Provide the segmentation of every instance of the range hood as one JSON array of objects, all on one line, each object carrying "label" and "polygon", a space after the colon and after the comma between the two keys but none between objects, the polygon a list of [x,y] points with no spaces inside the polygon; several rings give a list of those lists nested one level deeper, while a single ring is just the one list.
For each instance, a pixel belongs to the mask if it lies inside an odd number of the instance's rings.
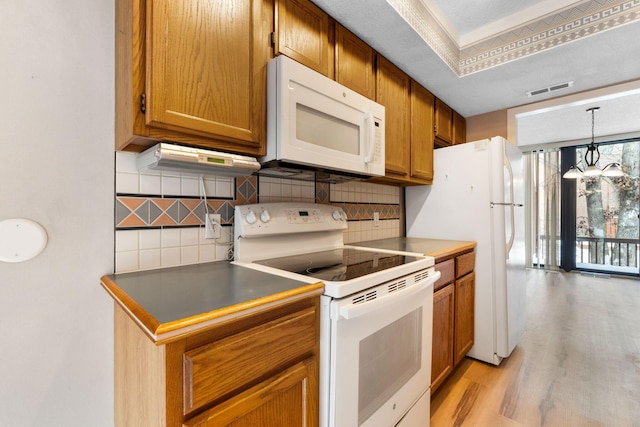
[{"label": "range hood", "polygon": [[167,170],[200,175],[237,176],[248,176],[260,169],[260,163],[253,157],[239,155],[165,143],[160,143],[139,154],[136,161],[138,171],[159,170]]},{"label": "range hood", "polygon": [[256,173],[261,176],[280,178],[284,178],[302,181],[310,181],[326,183],[340,183],[354,181],[361,181],[371,178],[370,176],[355,174],[346,172],[311,166],[290,163],[276,160],[273,160],[262,164],[262,168]]}]

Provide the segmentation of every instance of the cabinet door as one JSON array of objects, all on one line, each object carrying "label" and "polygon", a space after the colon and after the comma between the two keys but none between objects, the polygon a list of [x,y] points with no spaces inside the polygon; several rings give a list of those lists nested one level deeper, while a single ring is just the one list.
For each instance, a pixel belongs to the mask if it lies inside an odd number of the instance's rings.
[{"label": "cabinet door", "polygon": [[410,114],[409,85],[410,81],[409,76],[383,57],[378,55],[376,101],[385,107],[385,164],[387,174],[403,178],[408,177],[409,172]]},{"label": "cabinet door", "polygon": [[314,358],[310,358],[274,375],[266,380],[199,415],[192,418],[183,423],[183,427],[220,427],[224,426],[243,427],[266,426],[293,427],[314,427],[318,425],[318,402],[313,398],[318,394],[312,391],[318,386],[318,371],[317,364]]},{"label": "cabinet door", "polygon": [[308,0],[275,0],[275,22],[276,26],[275,37],[275,53],[285,55],[326,76],[333,78],[333,24],[327,14]]},{"label": "cabinet door", "polygon": [[434,293],[433,312],[433,323],[432,356],[431,389],[432,393],[436,390],[453,370],[453,351],[454,329],[454,306],[455,288],[453,283]]},{"label": "cabinet door", "polygon": [[411,81],[411,157],[410,161],[411,165],[411,178],[426,181],[430,183],[433,179],[433,159],[434,137],[432,130],[434,121],[434,109],[433,109],[435,97],[426,89],[414,81]]},{"label": "cabinet door", "polygon": [[437,139],[436,145],[446,146],[451,145],[453,140],[452,121],[452,109],[446,104],[437,98],[435,101],[435,126],[434,128],[436,140]]},{"label": "cabinet door", "polygon": [[474,311],[475,273],[472,272],[455,281],[455,335],[454,358],[454,366],[457,366],[474,344]]},{"label": "cabinet door", "polygon": [[155,0],[147,2],[146,103],[145,121],[148,126],[176,130],[186,133],[230,141],[236,141],[247,148],[239,151],[263,153],[266,128],[266,67],[270,54],[267,41],[268,33],[264,28],[265,17],[262,0],[246,1],[224,0],[212,2],[200,0],[188,1]]},{"label": "cabinet door", "polygon": [[336,68],[335,77],[336,81],[370,99],[375,99],[374,53],[373,49],[348,30],[337,23],[336,30],[336,41],[335,54]]},{"label": "cabinet door", "polygon": [[465,118],[455,111],[453,111],[453,144],[462,144],[466,142],[466,122]]}]

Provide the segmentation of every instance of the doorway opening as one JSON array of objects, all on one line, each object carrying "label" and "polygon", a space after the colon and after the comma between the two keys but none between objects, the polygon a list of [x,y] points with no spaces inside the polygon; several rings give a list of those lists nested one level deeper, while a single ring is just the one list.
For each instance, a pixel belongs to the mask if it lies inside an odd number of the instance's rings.
[{"label": "doorway opening", "polygon": [[[640,190],[639,184],[640,166],[640,139],[599,143],[600,159],[599,164],[620,163],[625,173],[624,177],[582,177],[575,180],[563,179],[561,187],[562,195],[561,219],[562,223],[562,268],[568,271],[573,269],[585,271],[638,276],[640,272]],[[575,164],[576,159],[584,159],[587,147],[568,147],[561,149],[562,163],[562,171],[568,170],[569,164]]]}]

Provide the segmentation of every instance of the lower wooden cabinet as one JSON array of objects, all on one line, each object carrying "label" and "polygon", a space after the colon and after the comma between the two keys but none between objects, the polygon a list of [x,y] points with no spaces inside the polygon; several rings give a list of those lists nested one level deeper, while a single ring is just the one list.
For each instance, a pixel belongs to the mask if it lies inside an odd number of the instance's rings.
[{"label": "lower wooden cabinet", "polygon": [[454,367],[458,365],[474,344],[474,312],[475,290],[475,273],[472,272],[455,281],[455,316],[454,361],[453,360]]},{"label": "lower wooden cabinet", "polygon": [[453,370],[453,348],[451,344],[454,339],[455,286],[452,283],[434,292],[433,311],[432,365],[431,380],[432,391],[438,388],[441,384]]},{"label": "lower wooden cabinet", "polygon": [[244,315],[161,345],[153,343],[117,304],[115,311],[115,412],[116,426],[168,426],[172,427],[219,426],[248,426],[267,425],[316,427],[319,422],[319,297],[315,296],[279,307]]},{"label": "lower wooden cabinet", "polygon": [[452,372],[472,347],[474,342],[474,327],[475,275],[473,271],[475,263],[475,251],[470,251],[465,253],[454,254],[446,259],[436,260],[435,269],[441,273],[441,277],[435,285],[433,316],[433,334],[431,388],[432,393],[436,391]]}]

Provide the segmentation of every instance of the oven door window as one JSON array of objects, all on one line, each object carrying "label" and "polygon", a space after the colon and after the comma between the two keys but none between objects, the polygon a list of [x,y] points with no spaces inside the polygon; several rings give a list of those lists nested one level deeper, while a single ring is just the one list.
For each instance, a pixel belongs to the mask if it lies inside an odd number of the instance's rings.
[{"label": "oven door window", "polygon": [[[330,366],[329,373],[329,426],[353,426],[374,427],[395,425],[411,406],[430,386],[430,377],[433,297],[433,282],[429,279],[401,290],[394,294],[381,292],[365,302],[358,295],[331,301]],[[365,292],[375,294],[377,288]]]},{"label": "oven door window", "polygon": [[387,401],[395,394],[420,370],[422,361],[422,306],[394,322],[360,341],[359,346],[358,422],[360,426],[368,419]]}]

